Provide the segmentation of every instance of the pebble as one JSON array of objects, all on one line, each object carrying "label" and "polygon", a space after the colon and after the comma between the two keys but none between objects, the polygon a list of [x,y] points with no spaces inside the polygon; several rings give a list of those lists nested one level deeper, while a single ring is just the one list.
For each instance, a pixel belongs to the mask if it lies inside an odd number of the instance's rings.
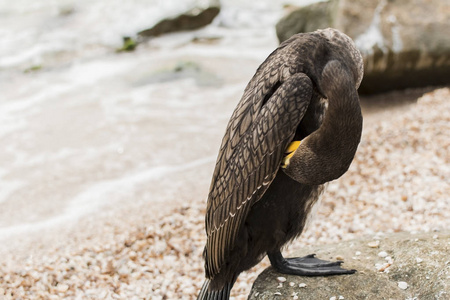
[{"label": "pebble", "polygon": [[378,253],[378,256],[384,258],[388,256],[387,252],[383,251],[382,251]]},{"label": "pebble", "polygon": [[398,282],[398,287],[403,290],[406,290],[408,288],[408,284],[405,282],[402,281]]},{"label": "pebble", "polygon": [[304,288],[308,286],[304,283],[300,283],[299,286],[300,288]]},{"label": "pebble", "polygon": [[381,264],[377,264],[376,266],[378,271],[380,272],[384,272],[388,273],[388,269],[392,264],[388,262],[389,263]]},{"label": "pebble", "polygon": [[392,265],[394,261],[393,261],[392,257],[388,256],[386,257],[385,258],[385,259],[389,265]]},{"label": "pebble", "polygon": [[57,287],[58,292],[66,292],[69,288],[69,286],[65,284],[58,284]]},{"label": "pebble", "polygon": [[344,257],[341,255],[337,255],[336,258],[338,260],[344,260]]},{"label": "pebble", "polygon": [[296,284],[294,282],[290,282],[289,285],[290,286],[292,287]]},{"label": "pebble", "polygon": [[277,281],[280,283],[282,283],[286,281],[286,278],[284,277],[277,277]]},{"label": "pebble", "polygon": [[368,245],[369,247],[374,248],[378,248],[380,244],[380,241],[379,240],[375,240],[377,241],[369,242]]}]

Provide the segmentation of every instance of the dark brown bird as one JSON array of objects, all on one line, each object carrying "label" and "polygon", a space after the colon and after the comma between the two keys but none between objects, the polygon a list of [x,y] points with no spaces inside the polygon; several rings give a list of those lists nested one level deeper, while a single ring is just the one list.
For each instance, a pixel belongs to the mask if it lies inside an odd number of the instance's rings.
[{"label": "dark brown bird", "polygon": [[305,276],[317,276],[351,274],[356,270],[347,270],[340,267],[341,262],[329,262],[318,259],[311,255],[300,258],[284,258],[280,252],[284,245],[301,234],[309,214],[323,189],[323,184],[338,178],[346,172],[352,162],[361,137],[363,123],[357,90],[363,76],[363,64],[361,55],[349,37],[333,28],[295,35],[280,45],[260,66],[246,88],[243,96],[232,115],[227,127],[218,156],[207,201],[206,224],[207,241],[204,251],[206,280],[197,299],[229,299],[230,291],[239,274],[255,265],[267,254],[273,267],[281,273]]}]

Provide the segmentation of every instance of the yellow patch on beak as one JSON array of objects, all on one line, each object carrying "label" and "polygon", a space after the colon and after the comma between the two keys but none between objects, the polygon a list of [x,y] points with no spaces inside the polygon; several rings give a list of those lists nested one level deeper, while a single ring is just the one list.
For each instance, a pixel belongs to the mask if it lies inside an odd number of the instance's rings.
[{"label": "yellow patch on beak", "polygon": [[301,143],[301,141],[292,141],[288,146],[285,151],[285,155],[282,160],[281,167],[282,168],[286,168],[289,164],[290,159],[294,154],[296,150],[297,150]]}]

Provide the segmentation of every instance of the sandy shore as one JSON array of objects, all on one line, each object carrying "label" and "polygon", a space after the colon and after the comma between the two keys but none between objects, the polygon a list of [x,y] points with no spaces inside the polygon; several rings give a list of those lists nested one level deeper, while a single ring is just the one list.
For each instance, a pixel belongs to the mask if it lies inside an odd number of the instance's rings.
[{"label": "sandy shore", "polygon": [[[49,229],[38,236],[25,236],[20,240],[10,240],[8,246],[0,248],[0,299],[194,299],[203,281],[203,264],[201,255],[205,240],[204,231],[204,201],[208,186],[206,182],[196,183],[195,176],[199,169],[212,168],[213,162],[207,162],[205,166],[186,172],[183,176],[187,183],[173,192],[174,196],[182,194],[186,202],[156,203],[151,206],[140,203],[98,214],[95,218],[79,219],[76,227]],[[450,89],[442,88],[426,94],[411,104],[392,108],[387,111],[378,109],[371,102],[383,99],[365,99],[365,125],[362,142],[350,170],[341,178],[329,184],[315,218],[303,235],[286,250],[297,249],[305,245],[331,243],[363,236],[402,231],[437,231],[444,228],[450,228],[450,188],[448,181],[450,177],[450,101]],[[245,299],[256,276],[269,264],[265,261],[240,277],[233,290],[234,299]],[[59,233],[53,235],[52,230]]]}]

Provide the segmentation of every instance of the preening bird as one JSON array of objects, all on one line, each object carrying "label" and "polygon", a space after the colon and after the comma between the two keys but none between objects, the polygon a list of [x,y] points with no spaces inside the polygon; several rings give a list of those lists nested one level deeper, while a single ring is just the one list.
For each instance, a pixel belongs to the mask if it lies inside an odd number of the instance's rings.
[{"label": "preening bird", "polygon": [[280,252],[284,245],[301,234],[311,210],[323,189],[323,184],[338,178],[348,170],[360,141],[363,121],[357,91],[363,76],[363,63],[361,55],[350,38],[337,30],[328,28],[310,33],[296,34],[284,42],[262,63],[249,83],[228,124],[218,156],[207,201],[206,222],[207,241],[204,252],[206,279],[197,299],[229,299],[230,291],[240,273],[251,268],[267,255],[272,266],[280,273],[304,276],[317,276],[351,274],[356,271],[340,268],[341,261],[329,262],[316,258],[312,255],[298,258],[284,258]]}]

